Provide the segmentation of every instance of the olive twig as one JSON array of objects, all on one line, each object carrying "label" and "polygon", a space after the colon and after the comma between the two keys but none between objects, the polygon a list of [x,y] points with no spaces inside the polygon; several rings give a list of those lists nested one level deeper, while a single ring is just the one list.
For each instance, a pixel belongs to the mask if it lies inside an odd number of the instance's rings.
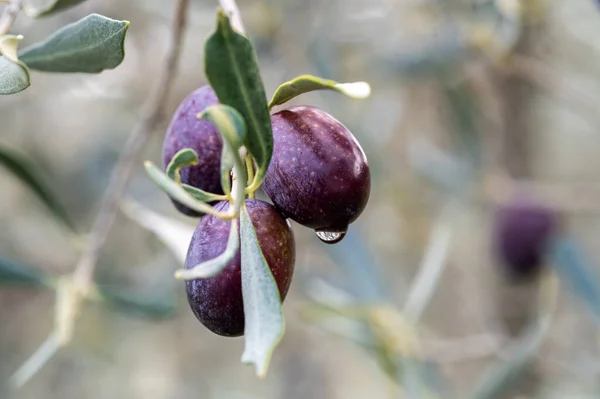
[{"label": "olive twig", "polygon": [[[247,172],[248,179],[247,180],[247,184],[250,185],[254,179],[254,162],[252,157],[249,153],[245,155],[245,160]],[[254,192],[249,192],[248,194],[249,198],[254,198]]]},{"label": "olive twig", "polygon": [[0,18],[0,36],[3,36],[8,33],[15,21],[18,15],[22,8],[23,0],[8,0],[8,4],[4,10],[2,15]]},{"label": "olive twig", "polygon": [[[86,297],[92,286],[93,274],[101,248],[104,244],[118,212],[119,204],[131,178],[138,154],[155,128],[161,120],[166,99],[172,87],[172,83],[178,66],[187,19],[188,0],[178,0],[175,6],[174,18],[171,27],[171,35],[163,65],[155,87],[146,103],[141,117],[135,126],[125,146],[121,156],[113,172],[107,189],[102,199],[99,211],[95,219],[89,235],[89,240],[76,265],[72,278],[73,289],[68,290],[73,309],[78,309],[82,300]],[[60,323],[64,326],[55,326],[49,337],[27,362],[13,375],[11,383],[15,387],[19,387],[26,383],[52,356],[60,347],[69,343],[60,339],[59,331],[71,331],[77,317],[77,312],[71,312],[70,317],[61,318]],[[10,28],[23,3],[19,0],[13,0],[0,18],[0,35]]]},{"label": "olive twig", "polygon": [[235,0],[218,0],[221,7],[225,12],[229,16],[232,27],[240,33],[245,35],[245,30],[238,7]]}]

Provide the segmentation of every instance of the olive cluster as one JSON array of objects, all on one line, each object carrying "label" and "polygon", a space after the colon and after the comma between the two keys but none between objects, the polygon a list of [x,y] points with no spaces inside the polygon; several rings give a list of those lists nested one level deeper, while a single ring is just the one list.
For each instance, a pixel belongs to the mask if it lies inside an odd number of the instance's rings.
[{"label": "olive cluster", "polygon": [[[278,286],[281,300],[286,296],[294,270],[295,252],[294,237],[288,219],[315,230],[322,241],[333,244],[344,237],[350,223],[356,220],[366,206],[370,192],[370,173],[366,157],[361,147],[350,131],[332,116],[316,107],[301,106],[290,108],[271,115],[273,135],[273,156],[261,187],[273,204],[253,199],[246,199],[246,207],[256,232],[260,247]],[[216,194],[222,194],[220,166],[223,143],[220,134],[211,122],[197,118],[198,113],[219,102],[211,87],[204,86],[191,93],[179,106],[168,128],[163,147],[163,167],[167,167],[177,152],[185,148],[192,148],[198,155],[198,164],[180,169],[180,178],[182,183]],[[244,334],[244,315],[241,282],[241,260],[239,252],[219,274],[213,277],[186,281],[186,288],[189,304],[200,322],[215,333],[226,336],[238,336]],[[188,269],[218,256],[226,249],[231,224],[209,214],[200,219],[189,248],[186,263]],[[202,215],[174,201],[175,206],[185,215],[198,217]],[[211,204],[218,210],[226,210],[230,204],[226,201]]]}]

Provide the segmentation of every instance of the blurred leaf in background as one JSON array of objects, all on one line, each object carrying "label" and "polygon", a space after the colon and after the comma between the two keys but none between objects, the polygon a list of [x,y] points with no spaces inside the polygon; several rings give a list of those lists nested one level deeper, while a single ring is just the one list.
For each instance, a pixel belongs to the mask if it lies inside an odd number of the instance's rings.
[{"label": "blurred leaf in background", "polygon": [[34,162],[25,155],[15,151],[0,142],[0,164],[28,187],[48,208],[57,219],[70,229],[74,229],[74,225],[70,219],[66,210],[54,192],[51,184],[47,183],[47,179],[41,176],[41,171],[35,166]]}]

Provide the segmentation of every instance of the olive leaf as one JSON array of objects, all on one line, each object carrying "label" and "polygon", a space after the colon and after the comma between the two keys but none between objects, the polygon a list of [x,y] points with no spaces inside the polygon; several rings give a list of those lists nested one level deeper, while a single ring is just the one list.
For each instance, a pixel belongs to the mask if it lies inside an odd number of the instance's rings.
[{"label": "olive leaf", "polygon": [[518,377],[537,352],[550,328],[552,318],[556,305],[558,289],[558,280],[554,274],[547,273],[544,277],[541,285],[539,303],[537,316],[519,339],[513,345],[506,359],[492,366],[480,380],[473,393],[470,397],[474,399],[500,399],[505,397],[506,391]]},{"label": "olive leaf", "polygon": [[567,281],[575,295],[579,296],[591,312],[596,317],[596,322],[600,322],[600,278],[594,268],[584,254],[581,248],[572,240],[565,237],[557,237],[552,243],[550,248],[552,259],[551,263],[563,279]]},{"label": "olive leaf", "polygon": [[97,14],[92,14],[76,22],[65,26],[54,33],[44,41],[26,48],[20,53],[20,58],[29,68],[49,72],[69,72],[98,73],[106,69],[113,69],[121,63],[124,57],[124,40],[130,22],[114,20]]},{"label": "olive leaf", "polygon": [[247,136],[244,143],[250,153],[256,159],[258,170],[252,185],[255,189],[260,185],[270,162],[273,149],[273,140],[270,116],[267,106],[267,100],[254,49],[251,42],[246,38],[233,30],[228,17],[220,8],[217,17],[217,29],[208,39],[205,45],[205,74],[221,103],[233,107],[242,114],[247,126]]},{"label": "olive leaf", "polygon": [[35,167],[34,163],[24,155],[10,149],[0,144],[0,165],[2,165],[31,189],[37,196],[50,210],[54,216],[73,231],[74,226],[61,202],[56,196],[50,186],[46,184],[40,173],[39,169]]},{"label": "olive leaf", "polygon": [[260,247],[257,235],[247,210],[243,205],[240,214],[241,260],[242,286],[245,320],[245,347],[241,362],[254,364],[256,372],[259,377],[265,377],[273,351],[283,337],[285,326],[279,291],[274,278]]},{"label": "olive leaf", "polygon": [[121,211],[128,217],[142,227],[155,234],[160,241],[167,247],[181,264],[185,263],[188,249],[194,230],[193,226],[175,219],[164,216],[157,213],[132,200],[128,200],[121,203]]},{"label": "olive leaf", "polygon": [[[221,171],[222,181],[229,180],[230,171],[234,166],[236,169],[236,178],[246,183],[247,177],[246,170],[238,152],[243,143],[246,136],[246,126],[240,113],[230,106],[224,105],[216,105],[209,107],[199,115],[199,118],[206,119],[215,125],[223,138],[223,151],[221,163]],[[239,249],[238,216],[245,199],[244,185],[238,182],[233,193],[233,207],[236,218],[232,220],[227,245],[225,251],[215,258],[197,265],[190,269],[179,269],[174,275],[179,279],[186,279],[205,278],[218,274],[234,257]]]},{"label": "olive leaf", "polygon": [[144,163],[147,174],[154,183],[173,199],[178,202],[197,212],[215,215],[219,214],[211,206],[194,198],[191,194],[188,193],[184,187],[168,177],[163,171],[150,161]]},{"label": "olive leaf", "polygon": [[[198,157],[195,151],[190,148],[184,148],[176,153],[169,164],[166,168],[166,172],[167,176],[176,182],[181,184],[180,172],[182,168],[199,164],[198,163]],[[219,195],[207,192],[198,188],[186,184],[182,184],[183,188],[191,195],[198,200],[204,202],[208,202],[226,199],[226,196]]]},{"label": "olive leaf", "polygon": [[116,310],[130,315],[152,319],[163,319],[173,317],[176,313],[177,308],[176,301],[174,297],[161,298],[141,296],[136,294],[132,294],[129,290],[99,285],[96,288],[96,299],[101,301],[112,307]]},{"label": "olive leaf", "polygon": [[194,266],[193,268],[187,269],[180,269],[176,271],[175,276],[178,279],[189,280],[199,278],[207,278],[215,275],[222,271],[236,255],[239,249],[239,245],[238,219],[232,219],[226,249],[218,256],[212,259]]},{"label": "olive leaf", "polygon": [[14,94],[22,91],[29,87],[30,83],[29,71],[25,65],[18,58],[17,53],[18,43],[22,40],[22,36],[12,35],[5,35],[0,38],[0,95]]},{"label": "olive leaf", "polygon": [[353,98],[360,99],[367,98],[371,93],[370,85],[366,82],[341,83],[331,80],[329,80],[306,74],[297,77],[280,85],[276,90],[271,99],[268,105],[269,110],[275,106],[283,104],[288,101],[299,95],[313,91],[320,90],[334,90]]},{"label": "olive leaf", "polygon": [[208,107],[198,117],[212,122],[218,130],[223,139],[223,149],[221,163],[221,183],[226,194],[229,190],[230,172],[234,166],[236,169],[236,178],[245,184],[236,184],[237,192],[233,193],[234,199],[234,212],[237,215],[244,198],[244,189],[247,178],[246,168],[239,155],[239,150],[242,146],[247,136],[247,130],[246,125],[242,116],[237,110],[227,105],[217,105]]},{"label": "olive leaf", "polygon": [[0,285],[15,285],[38,286],[52,286],[54,278],[42,270],[36,269],[12,259],[4,257],[0,257]]},{"label": "olive leaf", "polygon": [[86,0],[29,0],[25,2],[24,9],[25,13],[29,16],[36,18],[50,15],[52,14],[66,9],[72,7],[85,1]]},{"label": "olive leaf", "polygon": [[16,94],[28,88],[30,84],[29,74],[27,68],[17,63],[12,62],[3,56],[0,56],[0,95]]}]

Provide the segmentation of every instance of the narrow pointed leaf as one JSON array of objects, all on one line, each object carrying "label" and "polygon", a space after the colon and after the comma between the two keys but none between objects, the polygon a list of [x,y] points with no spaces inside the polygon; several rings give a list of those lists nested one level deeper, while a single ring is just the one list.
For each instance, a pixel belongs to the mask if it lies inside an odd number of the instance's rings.
[{"label": "narrow pointed leaf", "polygon": [[583,252],[574,241],[565,237],[559,237],[552,243],[551,252],[553,259],[552,264],[563,279],[567,281],[575,295],[581,299],[596,318],[596,322],[600,322],[600,277]]},{"label": "narrow pointed leaf", "polygon": [[8,258],[0,257],[0,286],[5,285],[45,286],[51,286],[53,278],[42,270],[36,269],[29,266]]},{"label": "narrow pointed leaf", "polygon": [[52,14],[66,9],[81,3],[86,0],[30,0],[25,2],[24,9],[25,13],[30,16],[35,18],[40,17],[47,16]]},{"label": "narrow pointed leaf", "polygon": [[29,73],[26,67],[18,63],[13,62],[2,56],[0,56],[0,95],[7,95],[19,93],[29,87],[30,83]]},{"label": "narrow pointed leaf", "polygon": [[37,196],[52,212],[54,216],[71,229],[73,229],[73,225],[65,209],[59,200],[55,195],[49,185],[46,184],[39,171],[34,165],[32,161],[21,154],[0,145],[0,164],[19,179],[31,189]]},{"label": "narrow pointed leaf", "polygon": [[353,98],[360,99],[367,98],[371,93],[370,85],[366,82],[340,83],[332,80],[324,79],[310,75],[302,75],[280,85],[276,90],[272,98],[269,103],[268,108],[270,109],[275,106],[283,104],[299,95],[313,91],[320,90],[334,90]]},{"label": "narrow pointed leaf", "polygon": [[207,278],[215,275],[222,271],[235,256],[239,249],[239,240],[238,223],[237,219],[232,219],[227,245],[225,251],[217,257],[205,262],[199,264],[190,269],[180,269],[175,274],[175,278],[189,280],[199,278]]},{"label": "narrow pointed leaf", "polygon": [[166,168],[165,172],[167,176],[178,183],[181,183],[180,174],[180,170],[185,167],[189,166],[198,165],[198,157],[196,153],[193,149],[189,148],[184,148],[176,153],[173,157],[171,161]]},{"label": "narrow pointed leaf", "polygon": [[258,376],[262,377],[266,375],[272,354],[284,334],[285,325],[279,292],[274,278],[259,245],[257,235],[245,206],[241,208],[240,219],[242,289],[243,294],[245,321],[245,347],[241,362],[254,364]]},{"label": "narrow pointed leaf", "polygon": [[218,213],[209,205],[199,201],[186,191],[186,189],[168,177],[163,171],[150,161],[146,161],[145,164],[146,171],[148,175],[154,183],[173,199],[190,208],[197,212],[215,215]]},{"label": "narrow pointed leaf", "polygon": [[172,317],[176,314],[177,308],[175,298],[157,298],[153,296],[144,296],[133,294],[128,290],[123,289],[121,290],[111,287],[103,286],[96,286],[98,293],[99,299],[112,307],[116,310],[134,316],[152,319],[163,319]]},{"label": "narrow pointed leaf", "polygon": [[54,33],[44,41],[26,48],[20,53],[20,58],[29,68],[49,72],[69,72],[98,73],[106,69],[113,69],[121,63],[124,57],[124,40],[130,22],[114,20],[97,14],[92,14],[76,22],[65,26]]},{"label": "narrow pointed leaf", "polygon": [[[176,153],[167,167],[165,172],[169,178],[180,184],[181,184],[180,172],[182,168],[199,164],[198,163],[198,157],[195,151],[190,148],[184,148]],[[210,193],[200,189],[186,184],[182,184],[183,188],[191,195],[198,200],[204,202],[209,202],[217,200],[222,200],[226,198],[225,196]]]},{"label": "narrow pointed leaf", "polygon": [[245,166],[239,155],[239,149],[244,143],[247,133],[246,125],[241,114],[229,105],[218,105],[209,107],[199,115],[200,118],[205,119],[213,123],[220,133],[223,139],[223,152],[221,162],[221,176],[222,184],[228,183],[224,188],[229,186],[230,172],[234,166],[236,169],[236,178],[242,181],[244,184],[236,184],[237,192],[233,193],[234,199],[234,212],[237,215],[244,198],[244,190],[247,179],[247,174]]},{"label": "narrow pointed leaf", "polygon": [[155,234],[160,241],[166,246],[181,264],[185,263],[188,249],[194,230],[193,226],[159,214],[133,201],[129,200],[121,204],[121,208],[123,213],[142,227]]},{"label": "narrow pointed leaf", "polygon": [[255,181],[260,183],[267,169],[273,152],[273,141],[270,116],[267,106],[267,100],[254,49],[250,41],[232,29],[228,16],[222,10],[218,10],[217,30],[210,36],[205,45],[205,70],[206,76],[222,104],[229,105],[240,112],[247,125],[247,138],[244,144],[257,163],[258,169]]}]

